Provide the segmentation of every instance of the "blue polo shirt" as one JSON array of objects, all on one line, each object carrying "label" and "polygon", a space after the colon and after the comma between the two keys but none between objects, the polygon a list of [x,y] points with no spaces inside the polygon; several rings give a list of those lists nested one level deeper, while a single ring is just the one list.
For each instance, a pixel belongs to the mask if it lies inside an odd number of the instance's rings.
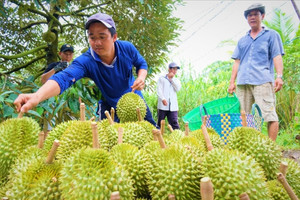
[{"label": "blue polo shirt", "polygon": [[240,64],[238,69],[237,78],[237,85],[243,85],[247,84],[256,85],[260,85],[269,82],[274,82],[274,69],[273,58],[279,55],[284,55],[284,51],[282,42],[280,36],[276,31],[263,28],[263,29],[254,40],[250,35],[250,31],[243,37],[239,40],[237,45],[232,56],[233,59],[240,59]]},{"label": "blue polo shirt", "polygon": [[[115,49],[116,55],[115,59],[111,65],[108,65],[102,62],[100,58],[91,48],[86,52],[81,55],[75,59],[69,67],[59,73],[53,75],[50,79],[56,81],[59,85],[61,90],[60,93],[64,92],[68,88],[78,80],[84,77],[92,79],[100,90],[105,100],[110,106],[115,107],[120,97],[124,94],[133,90],[131,88],[135,80],[132,70],[135,65],[137,73],[139,69],[143,69],[147,70],[147,64],[144,58],[140,54],[133,44],[127,41],[123,41],[117,40],[114,45],[115,45]],[[141,91],[134,91],[138,94],[142,97]]]}]

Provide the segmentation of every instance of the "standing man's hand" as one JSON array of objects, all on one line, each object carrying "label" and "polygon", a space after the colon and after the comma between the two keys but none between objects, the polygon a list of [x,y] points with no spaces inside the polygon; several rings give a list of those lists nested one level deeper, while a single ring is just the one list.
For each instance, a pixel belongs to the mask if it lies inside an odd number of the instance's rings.
[{"label": "standing man's hand", "polygon": [[168,103],[165,99],[163,100],[162,101],[163,105],[166,106],[168,105]]},{"label": "standing man's hand", "polygon": [[230,83],[228,90],[228,91],[231,95],[234,91],[235,93],[236,85],[234,83]]},{"label": "standing man's hand", "polygon": [[282,78],[278,78],[280,77],[276,78],[274,85],[275,92],[277,92],[281,90],[283,85],[283,81]]},{"label": "standing man's hand", "polygon": [[16,98],[14,102],[17,112],[23,112],[23,113],[27,112],[33,108],[38,105],[39,101],[36,94],[34,93],[30,93],[32,94],[21,94]]},{"label": "standing man's hand", "polygon": [[134,82],[132,86],[131,85],[132,91],[133,92],[136,90],[140,90],[144,89],[145,85],[145,83],[144,79],[138,77]]}]

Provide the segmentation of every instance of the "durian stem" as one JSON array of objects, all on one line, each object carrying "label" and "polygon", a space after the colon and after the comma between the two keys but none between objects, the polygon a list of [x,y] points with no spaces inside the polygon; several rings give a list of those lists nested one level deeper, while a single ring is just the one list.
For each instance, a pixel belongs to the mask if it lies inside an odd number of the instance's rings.
[{"label": "durian stem", "polygon": [[172,132],[174,131],[171,125],[169,124],[168,123],[168,127],[171,133]]},{"label": "durian stem", "polygon": [[250,199],[247,193],[243,193],[239,195],[239,199],[242,200],[250,200]]},{"label": "durian stem", "polygon": [[7,197],[2,197],[2,200],[9,200],[9,198]]},{"label": "durian stem", "polygon": [[161,124],[160,127],[162,136],[163,134],[164,136],[165,128],[165,120],[161,120]]},{"label": "durian stem", "polygon": [[153,129],[152,131],[153,135],[153,140],[156,141],[159,139],[157,137],[156,134],[157,129]]},{"label": "durian stem", "polygon": [[54,163],[53,162],[56,151],[59,146],[59,142],[58,140],[54,140],[52,147],[48,154],[48,158],[47,156],[45,163],[48,164]]},{"label": "durian stem", "polygon": [[291,199],[292,200],[298,200],[298,197],[297,197],[292,189],[288,183],[285,177],[282,173],[278,173],[277,176],[277,178],[279,181],[283,186],[287,192],[289,196]]},{"label": "durian stem", "polygon": [[141,114],[139,106],[138,108],[137,106],[136,110],[138,121],[142,121],[142,117]]},{"label": "durian stem", "polygon": [[113,122],[114,120],[115,114],[115,110],[112,106],[111,109],[111,116]]},{"label": "durian stem", "polygon": [[203,136],[204,134],[204,137],[208,151],[211,151],[213,149],[213,145],[212,144],[209,136],[205,125],[203,124],[201,125]]},{"label": "durian stem", "polygon": [[118,191],[114,191],[116,192],[112,192],[111,195],[110,200],[121,200],[121,199],[120,195]]},{"label": "durian stem", "polygon": [[242,121],[242,125],[243,127],[247,127],[246,114],[244,110],[242,110],[241,113]]},{"label": "durian stem", "polygon": [[110,125],[114,124],[114,122],[111,117],[108,111],[106,109],[105,114],[108,120]]},{"label": "durian stem", "polygon": [[209,177],[205,177],[201,179],[200,186],[201,199],[204,200],[212,200],[214,199],[214,195],[213,186],[210,178]]},{"label": "durian stem", "polygon": [[85,115],[85,105],[86,104],[82,103],[80,105],[80,119],[81,121],[85,121],[86,120]]},{"label": "durian stem", "polygon": [[188,123],[185,123],[185,136],[188,136],[189,134],[189,128]]},{"label": "durian stem", "polygon": [[118,144],[122,144],[123,142],[123,135],[124,129],[121,127],[119,127],[118,130]]},{"label": "durian stem", "polygon": [[166,147],[166,145],[162,136],[161,132],[158,130],[154,130],[157,132],[155,132],[157,137],[160,144],[160,147],[163,149],[167,148]]},{"label": "durian stem", "polygon": [[169,194],[168,196],[168,200],[176,200],[175,195],[173,194]]},{"label": "durian stem", "polygon": [[23,112],[19,112],[18,114],[18,118],[22,118],[24,113]]},{"label": "durian stem", "polygon": [[282,176],[286,176],[288,165],[289,164],[283,161],[280,163],[279,171],[284,175]]},{"label": "durian stem", "polygon": [[203,123],[202,124],[206,126],[207,116],[205,114],[203,121]]},{"label": "durian stem", "polygon": [[45,132],[41,131],[38,136],[38,148],[42,149],[44,144],[44,133]]},{"label": "durian stem", "polygon": [[99,139],[98,129],[97,122],[92,122],[91,124],[93,139],[93,147],[94,149],[98,149],[100,148]]}]

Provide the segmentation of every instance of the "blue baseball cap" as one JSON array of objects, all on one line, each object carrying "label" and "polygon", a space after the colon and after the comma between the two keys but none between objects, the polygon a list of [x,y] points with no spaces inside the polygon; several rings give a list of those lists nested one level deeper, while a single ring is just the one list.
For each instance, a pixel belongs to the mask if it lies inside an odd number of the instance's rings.
[{"label": "blue baseball cap", "polygon": [[180,69],[180,67],[174,62],[173,62],[169,64],[169,68],[175,68]]}]

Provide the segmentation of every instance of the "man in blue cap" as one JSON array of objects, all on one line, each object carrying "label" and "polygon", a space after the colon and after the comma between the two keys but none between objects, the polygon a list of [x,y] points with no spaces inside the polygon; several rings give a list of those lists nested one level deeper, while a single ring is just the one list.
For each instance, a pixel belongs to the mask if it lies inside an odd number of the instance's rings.
[{"label": "man in blue cap", "polygon": [[[128,92],[134,92],[143,97],[141,91],[144,87],[147,74],[147,64],[145,60],[140,54],[133,44],[127,41],[123,41],[117,40],[117,35],[115,23],[111,16],[101,13],[97,13],[88,18],[85,27],[87,30],[90,47],[87,51],[75,59],[69,67],[59,73],[52,76],[37,92],[30,94],[20,94],[14,103],[18,112],[26,112],[34,107],[40,102],[53,96],[60,94],[68,88],[78,80],[84,77],[88,77],[92,79],[100,90],[102,94],[102,98],[99,104],[98,110],[101,119],[106,118],[104,112],[111,109],[111,107],[115,108],[118,101],[122,95]],[[145,119],[156,126],[156,124],[147,105],[147,111]],[[135,80],[133,73],[133,65],[136,69],[137,78]],[[119,121],[116,115],[115,121]]]},{"label": "man in blue cap", "polygon": [[177,70],[181,68],[174,62],[173,62],[169,64],[168,74],[165,75],[160,77],[159,78],[157,85],[158,105],[157,104],[158,112],[158,121],[157,123],[160,128],[161,122],[161,120],[164,120],[166,116],[168,121],[168,122],[172,127],[174,129],[180,129],[180,127],[178,121],[178,111],[177,92],[181,89],[181,85],[180,80],[175,77]]},{"label": "man in blue cap", "polygon": [[[244,15],[248,22],[248,23],[251,28],[244,37],[240,39],[232,57],[236,61],[234,61],[230,83],[228,91],[230,93],[234,92],[236,88],[241,107],[246,113],[250,113],[252,104],[255,102],[261,108],[263,117],[265,122],[268,122],[268,132],[269,138],[275,141],[277,136],[279,127],[278,118],[276,111],[276,102],[275,93],[282,89],[283,82],[282,78],[283,72],[283,64],[282,57],[284,53],[283,45],[280,36],[276,31],[265,28],[261,25],[265,15],[265,8],[260,2],[252,5],[246,10],[244,11]],[[276,78],[274,81],[274,67],[276,70]],[[235,84],[235,79],[237,79],[237,87]]]}]

